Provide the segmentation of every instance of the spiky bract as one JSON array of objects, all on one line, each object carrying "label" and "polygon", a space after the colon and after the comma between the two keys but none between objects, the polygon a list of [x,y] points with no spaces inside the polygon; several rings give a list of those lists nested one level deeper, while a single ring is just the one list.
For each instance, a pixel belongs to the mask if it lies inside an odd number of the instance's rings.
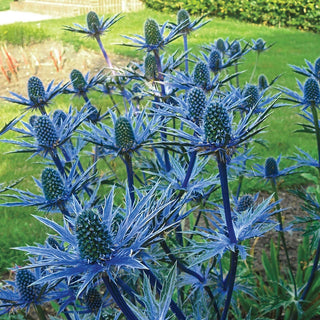
[{"label": "spiky bract", "polygon": [[196,85],[201,87],[205,90],[210,82],[210,72],[207,64],[201,61],[195,65],[193,72],[193,80],[195,84]]},{"label": "spiky bract", "polygon": [[36,301],[39,296],[41,289],[42,288],[38,285],[30,285],[36,281],[36,279],[34,275],[30,270],[24,269],[19,269],[17,272],[15,281],[21,298],[27,302],[31,302]]},{"label": "spiky bract", "polygon": [[198,122],[203,118],[203,114],[206,107],[207,99],[206,101],[206,96],[204,92],[201,88],[195,87],[188,92],[187,98],[187,102],[188,104],[190,117],[195,121]]},{"label": "spiky bract", "polygon": [[227,111],[223,105],[218,102],[213,102],[207,107],[204,118],[204,127],[206,138],[206,140],[210,143],[219,145],[223,145],[227,144],[230,138],[231,134],[231,128],[230,119]]},{"label": "spiky bract", "polygon": [[130,149],[133,145],[135,141],[134,133],[131,124],[127,118],[123,117],[119,117],[116,122],[115,125],[115,133],[116,145],[122,149]]},{"label": "spiky bract", "polygon": [[36,137],[40,146],[51,148],[54,146],[58,139],[57,133],[55,128],[52,122],[49,118],[48,116],[44,115],[38,117],[34,125],[34,129]]},{"label": "spiky bract", "polygon": [[145,78],[150,81],[151,80],[157,80],[158,78],[158,70],[156,60],[154,55],[150,53],[148,53],[145,58],[144,62],[145,74]]},{"label": "spiky bract", "polygon": [[158,45],[162,40],[162,38],[159,26],[157,22],[153,19],[149,18],[145,21],[144,28],[145,40],[146,44],[151,46],[156,45]]},{"label": "spiky bract", "polygon": [[320,101],[320,90],[319,85],[316,79],[312,77],[311,77],[307,79],[304,85],[304,98],[305,102],[310,103],[319,103]]},{"label": "spiky bract", "polygon": [[93,313],[97,313],[99,310],[102,304],[102,299],[100,294],[97,289],[92,287],[91,289],[90,287],[84,296],[84,301],[89,310]]},{"label": "spiky bract", "polygon": [[65,190],[64,183],[58,171],[52,168],[45,168],[42,172],[41,178],[42,184],[43,192],[47,201],[55,201],[62,197],[62,194],[63,196]]},{"label": "spiky bract", "polygon": [[86,210],[77,217],[76,222],[76,234],[78,245],[79,252],[82,259],[89,263],[94,263],[103,264],[103,261],[109,257],[112,251],[110,247],[111,245],[111,238],[107,229],[105,225],[98,214],[92,210]]},{"label": "spiky bract", "polygon": [[279,172],[278,170],[278,166],[277,161],[272,157],[270,157],[266,159],[265,164],[265,176],[266,178],[273,177],[277,176]]},{"label": "spiky bract", "polygon": [[28,91],[29,99],[35,104],[43,104],[46,99],[45,94],[45,90],[42,82],[38,77],[34,76],[33,76],[29,78],[28,83]]},{"label": "spiky bract", "polygon": [[247,210],[253,207],[254,201],[253,197],[250,195],[245,195],[241,197],[237,205],[237,210],[238,212],[242,212]]}]

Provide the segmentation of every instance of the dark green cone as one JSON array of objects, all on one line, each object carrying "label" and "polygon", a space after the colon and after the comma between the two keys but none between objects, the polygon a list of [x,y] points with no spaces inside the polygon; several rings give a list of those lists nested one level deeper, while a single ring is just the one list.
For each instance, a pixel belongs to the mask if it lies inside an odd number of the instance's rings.
[{"label": "dark green cone", "polygon": [[45,100],[45,90],[43,84],[40,79],[34,76],[33,76],[29,78],[28,83],[28,92],[29,98],[33,103],[40,104],[44,102]]},{"label": "dark green cone", "polygon": [[319,103],[320,101],[320,92],[319,85],[316,79],[314,78],[308,78],[305,83],[304,86],[304,98],[305,102],[312,103]]},{"label": "dark green cone", "polygon": [[88,29],[92,32],[97,32],[100,26],[100,21],[98,16],[95,12],[91,11],[87,14],[87,23]]},{"label": "dark green cone", "polygon": [[19,269],[17,272],[15,281],[20,295],[24,301],[29,302],[36,301],[39,296],[41,290],[39,285],[34,285],[30,286],[30,285],[37,280],[31,271],[26,269]]},{"label": "dark green cone", "polygon": [[158,72],[156,60],[153,54],[149,53],[148,53],[145,58],[144,62],[145,74],[145,78],[149,81],[158,79]]},{"label": "dark green cone", "polygon": [[195,65],[193,72],[193,80],[195,84],[196,85],[201,87],[205,90],[208,86],[210,82],[210,72],[207,64],[201,61]]},{"label": "dark green cone", "polygon": [[87,210],[78,216],[76,222],[76,235],[78,243],[78,246],[81,258],[89,263],[103,263],[104,259],[111,254],[110,243],[111,245],[111,238],[106,227],[102,222],[100,216],[92,210]]},{"label": "dark green cone", "polygon": [[217,73],[221,70],[222,62],[222,57],[220,51],[216,49],[213,49],[210,53],[208,63],[209,67],[212,72]]},{"label": "dark green cone", "polygon": [[130,149],[133,145],[135,141],[134,134],[132,127],[128,119],[124,117],[119,117],[116,122],[115,127],[115,133],[116,145],[122,149]]},{"label": "dark green cone", "polygon": [[278,175],[278,166],[276,160],[272,157],[270,157],[266,159],[265,164],[265,177],[274,177]]},{"label": "dark green cone", "polygon": [[189,23],[190,23],[190,16],[188,12],[184,9],[182,9],[178,11],[177,16],[177,23],[180,24],[186,21]]},{"label": "dark green cone", "polygon": [[84,297],[84,301],[86,305],[91,312],[96,314],[99,310],[102,304],[102,298],[100,294],[96,288],[89,288]]},{"label": "dark green cone", "polygon": [[53,147],[56,142],[57,142],[58,138],[55,127],[51,121],[48,116],[44,115],[38,117],[34,125],[34,129],[37,140],[39,145],[44,147],[51,148]]},{"label": "dark green cone", "polygon": [[225,53],[226,49],[224,41],[222,38],[219,38],[216,43],[216,48],[223,54]]},{"label": "dark green cone", "polygon": [[52,168],[46,168],[42,171],[41,180],[42,184],[43,192],[47,201],[55,201],[62,197],[64,193],[65,189],[64,187],[64,183],[58,171]]},{"label": "dark green cone", "polygon": [[247,99],[244,102],[246,110],[247,109],[246,111],[248,111],[254,107],[257,103],[259,100],[259,91],[258,87],[254,85],[249,84],[244,88],[243,97]]},{"label": "dark green cone", "polygon": [[72,83],[73,88],[78,91],[83,91],[83,90],[87,85],[87,83],[84,77],[80,71],[76,69],[73,69],[70,74],[70,78]]},{"label": "dark green cone", "polygon": [[204,126],[206,138],[208,142],[215,144],[222,145],[226,145],[230,139],[231,133],[231,128],[229,116],[227,110],[221,104],[217,103],[212,103],[207,107],[204,118]]},{"label": "dark green cone", "polygon": [[189,112],[190,116],[194,121],[199,122],[203,117],[204,109],[205,111],[207,101],[206,100],[206,96],[204,92],[201,88],[194,87],[188,92],[187,99],[187,103],[189,108]]},{"label": "dark green cone", "polygon": [[253,197],[249,195],[245,195],[240,198],[240,199],[237,206],[237,210],[238,212],[242,212],[247,210],[253,207],[254,201]]},{"label": "dark green cone", "polygon": [[263,74],[261,74],[258,79],[258,86],[260,91],[267,89],[269,85],[268,86],[268,81],[265,75]]},{"label": "dark green cone", "polygon": [[157,45],[162,41],[162,37],[161,35],[159,26],[157,22],[153,19],[149,18],[150,19],[147,19],[144,25],[144,27],[145,41],[147,45]]}]

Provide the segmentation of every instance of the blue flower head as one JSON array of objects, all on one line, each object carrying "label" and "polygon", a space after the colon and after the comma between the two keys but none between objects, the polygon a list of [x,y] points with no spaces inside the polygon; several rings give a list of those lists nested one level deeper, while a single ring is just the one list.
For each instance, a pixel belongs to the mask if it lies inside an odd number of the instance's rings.
[{"label": "blue flower head", "polygon": [[313,77],[317,79],[319,82],[320,78],[320,57],[318,58],[317,58],[314,64],[314,66],[312,63],[305,59],[306,65],[307,63],[307,68],[302,68],[292,65],[289,66],[295,71],[293,72],[295,72],[303,75],[309,77]]},{"label": "blue flower head", "polygon": [[320,90],[318,81],[315,78],[311,77],[307,79],[304,85],[303,91],[304,97],[304,101],[309,104],[315,103],[313,104],[319,104],[320,102]]}]

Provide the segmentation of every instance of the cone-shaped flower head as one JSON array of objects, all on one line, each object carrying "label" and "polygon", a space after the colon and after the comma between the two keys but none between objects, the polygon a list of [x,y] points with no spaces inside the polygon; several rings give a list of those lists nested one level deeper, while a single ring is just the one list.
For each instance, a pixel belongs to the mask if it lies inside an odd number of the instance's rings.
[{"label": "cone-shaped flower head", "polygon": [[194,121],[199,122],[203,117],[204,109],[205,111],[207,101],[206,100],[206,96],[204,92],[201,88],[195,87],[188,92],[187,98],[187,102],[189,109],[189,113],[191,117]]},{"label": "cone-shaped flower head", "polygon": [[87,83],[82,74],[79,70],[75,69],[73,69],[70,74],[70,78],[72,83],[73,88],[77,91],[84,91],[82,90],[86,87]]},{"label": "cone-shaped flower head", "polygon": [[258,79],[258,86],[260,91],[267,89],[268,87],[269,86],[268,81],[265,75],[263,74],[261,74]]},{"label": "cone-shaped flower head", "polygon": [[244,88],[243,97],[247,99],[244,102],[246,110],[247,111],[248,111],[256,105],[259,99],[259,90],[257,86],[255,85],[249,84]]},{"label": "cone-shaped flower head", "polygon": [[39,296],[41,289],[39,285],[30,285],[36,281],[36,279],[34,275],[30,270],[24,269],[19,269],[17,272],[15,281],[20,295],[22,299],[28,302],[36,301]]},{"label": "cone-shaped flower head", "polygon": [[66,118],[67,116],[63,110],[62,110],[59,109],[55,110],[52,116],[53,122],[57,127],[61,127],[61,126]]},{"label": "cone-shaped flower head", "polygon": [[304,98],[305,102],[310,103],[319,103],[320,101],[320,92],[319,85],[316,79],[312,77],[311,77],[307,79],[304,85]]},{"label": "cone-shaped flower head", "polygon": [[115,125],[115,133],[116,145],[122,149],[130,149],[133,145],[135,141],[134,133],[131,124],[127,118],[123,117],[119,117],[116,122]]},{"label": "cone-shaped flower head", "polygon": [[49,148],[52,148],[57,141],[58,139],[57,133],[55,128],[52,122],[49,118],[48,116],[44,115],[43,116],[39,116],[34,126],[35,134],[39,144],[41,146]]},{"label": "cone-shaped flower head", "polygon": [[99,310],[102,304],[102,298],[100,294],[96,288],[89,288],[84,297],[84,301],[86,305],[91,312],[96,314]]},{"label": "cone-shaped flower head", "polygon": [[217,102],[213,102],[207,107],[204,118],[204,128],[207,141],[214,144],[223,145],[227,144],[230,138],[231,134],[231,125],[229,116],[227,111],[222,104]]},{"label": "cone-shaped flower head", "polygon": [[216,49],[213,49],[210,53],[209,57],[208,62],[209,67],[212,72],[216,73],[220,71],[222,64],[222,57],[220,51]]},{"label": "cone-shaped flower head", "polygon": [[190,17],[189,12],[184,9],[182,9],[178,11],[177,16],[177,23],[180,24],[186,21],[189,23],[190,23]]},{"label": "cone-shaped flower head", "polygon": [[79,250],[81,258],[89,263],[103,263],[104,260],[109,257],[112,251],[110,247],[111,243],[111,238],[107,229],[107,228],[102,221],[100,216],[92,210],[86,210],[77,217],[76,222],[76,234],[78,245]]},{"label": "cone-shaped flower head", "polygon": [[320,57],[315,61],[315,67],[314,65],[315,72],[315,76],[318,78],[316,79],[320,79]]},{"label": "cone-shaped flower head", "polygon": [[98,16],[94,11],[90,11],[87,15],[86,20],[87,18],[87,23],[88,29],[92,32],[97,32],[100,26],[100,20]]},{"label": "cone-shaped flower head", "polygon": [[266,159],[265,164],[265,176],[266,178],[273,177],[277,176],[279,172],[278,170],[278,166],[277,161],[272,157],[270,157]]},{"label": "cone-shaped flower head", "polygon": [[144,62],[145,74],[145,78],[149,81],[158,79],[158,72],[156,60],[154,55],[150,53],[148,53],[145,58]]},{"label": "cone-shaped flower head", "polygon": [[162,38],[159,26],[157,22],[153,19],[149,18],[150,19],[147,19],[144,25],[144,29],[145,39],[146,44],[149,45],[153,46],[154,45],[158,45],[162,40]]},{"label": "cone-shaped flower head", "polygon": [[28,95],[30,100],[35,104],[43,104],[46,99],[45,89],[42,82],[38,77],[33,76],[29,78],[28,83]]},{"label": "cone-shaped flower head", "polygon": [[240,198],[240,199],[237,206],[237,210],[238,212],[242,212],[247,210],[253,207],[254,201],[253,197],[250,195],[245,195]]},{"label": "cone-shaped flower head", "polygon": [[230,49],[230,55],[233,56],[234,56],[240,53],[241,51],[241,45],[239,41],[237,40],[236,40],[231,44]]},{"label": "cone-shaped flower head", "polygon": [[64,187],[64,183],[58,171],[52,168],[45,168],[42,172],[41,179],[43,191],[45,198],[49,201],[55,201],[60,198],[61,198],[64,193],[65,189]]},{"label": "cone-shaped flower head", "polygon": [[210,82],[210,72],[207,64],[201,61],[195,65],[193,72],[193,80],[196,85],[201,87],[205,90]]},{"label": "cone-shaped flower head", "polygon": [[259,53],[263,51],[264,51],[266,42],[261,38],[257,39],[254,45],[253,49],[257,51]]},{"label": "cone-shaped flower head", "polygon": [[216,46],[218,50],[222,53],[224,53],[226,50],[225,43],[223,39],[221,38],[219,38],[216,43]]}]

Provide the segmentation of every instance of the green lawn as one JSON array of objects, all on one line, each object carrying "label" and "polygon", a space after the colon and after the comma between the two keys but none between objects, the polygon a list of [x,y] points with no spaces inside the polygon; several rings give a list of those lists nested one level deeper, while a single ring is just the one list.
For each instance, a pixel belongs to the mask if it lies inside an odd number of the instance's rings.
[{"label": "green lawn", "polygon": [[10,2],[11,4],[12,0],[1,0],[0,3],[0,11],[9,10],[10,8]]},{"label": "green lawn", "polygon": [[[313,63],[320,54],[320,34],[311,33],[288,29],[281,29],[244,23],[229,19],[223,20],[214,18],[208,25],[190,36],[189,46],[195,54],[199,53],[201,45],[208,44],[218,38],[241,39],[248,40],[262,38],[270,44],[276,43],[271,49],[261,54],[254,81],[257,81],[258,74],[263,73],[271,80],[277,75],[283,74],[276,84],[296,88],[296,75],[289,69],[288,64],[303,66],[305,58]],[[41,242],[46,236],[44,228],[39,231],[39,225],[29,214],[37,212],[33,209],[6,209],[0,208],[1,219],[0,226],[0,272],[16,263],[22,263],[22,254],[16,259],[16,252],[9,248],[33,243],[37,234],[37,241]],[[268,126],[267,132],[260,136],[268,141],[268,149],[256,145],[255,150],[261,157],[260,163],[263,163],[265,158],[270,156],[277,157],[280,153],[284,156],[293,154],[297,146],[315,155],[315,141],[300,134],[293,133],[297,128],[296,123],[301,120],[297,115],[298,109],[285,107],[274,111],[267,122]],[[75,23],[85,24],[85,16],[69,18],[32,23],[0,26],[0,40],[8,43],[13,42],[22,45],[46,39],[59,40],[72,45],[79,49],[83,47],[99,51],[98,45],[93,40],[61,30],[63,26]],[[137,59],[143,59],[143,52],[117,44],[127,42],[121,35],[143,34],[143,24],[147,17],[154,17],[159,23],[176,20],[176,16],[148,10],[144,10],[139,12],[129,13],[111,29],[103,39],[107,51]],[[23,176],[27,176],[20,186],[29,188],[32,183],[31,175],[39,177],[39,168],[34,165],[39,159],[32,159],[25,162],[26,156],[22,154],[1,154],[10,150],[7,144],[0,143],[0,176],[2,182],[13,180]],[[17,115],[20,108],[1,102],[0,127]],[[243,85],[249,79],[255,60],[255,53],[248,54],[240,67],[241,72],[247,70],[240,78]],[[255,181],[245,185],[248,191],[255,191],[264,185]],[[168,52],[172,52],[177,49],[182,47],[182,38],[169,46]],[[92,98],[100,104],[106,104],[100,96],[96,95]],[[9,5],[10,1],[2,0],[0,6],[0,10]],[[57,106],[68,105],[69,100],[59,100]],[[295,178],[289,183],[294,184],[302,180]]]}]

